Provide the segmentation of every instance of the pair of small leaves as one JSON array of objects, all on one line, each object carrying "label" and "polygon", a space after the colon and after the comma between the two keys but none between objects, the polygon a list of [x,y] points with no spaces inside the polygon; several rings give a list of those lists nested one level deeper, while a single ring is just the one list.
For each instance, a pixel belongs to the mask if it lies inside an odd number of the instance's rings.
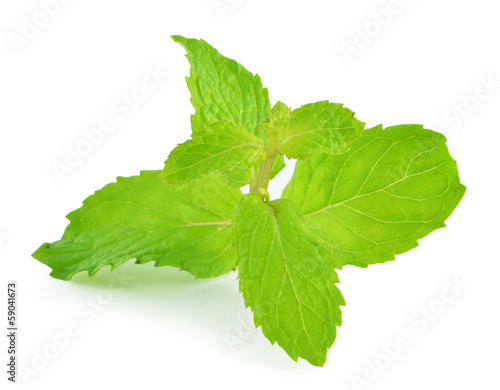
[{"label": "pair of small leaves", "polygon": [[[363,267],[393,259],[395,255],[416,247],[418,239],[442,226],[463,195],[466,188],[460,184],[456,164],[449,154],[442,135],[415,125],[398,126],[385,129],[379,126],[363,132],[364,124],[353,117],[353,112],[338,104],[325,101],[305,105],[293,111],[280,101],[271,109],[268,92],[259,79],[235,61],[225,57],[204,41],[174,36],[174,40],[185,47],[192,72],[187,81],[195,113],[191,118],[193,137],[172,151],[163,171],[144,171],[138,176],[118,179],[85,200],[82,207],[68,215],[70,222],[61,240],[41,246],[32,256],[52,268],[52,277],[69,280],[76,272],[87,271],[91,276],[107,264],[114,268],[134,257],[139,264],[154,260],[157,266],[173,266],[187,271],[200,278],[216,277],[238,267],[239,286],[246,304],[252,308],[256,325],[272,343],[276,342],[296,361],[300,356],[314,365],[323,365],[341,320],[340,306],[344,305],[344,299],[335,284],[339,282],[335,270],[349,264]],[[276,153],[271,178],[284,167],[283,155],[299,159],[292,180],[283,192],[283,199],[265,203],[256,195],[242,195],[238,188],[251,182],[269,152]]]},{"label": "pair of small leaves", "polygon": [[[272,179],[284,166],[284,154],[289,158],[304,158],[317,151],[336,154],[346,151],[353,140],[359,137],[365,125],[353,117],[353,112],[339,104],[325,101],[305,105],[292,111],[280,101],[271,109],[267,87],[263,87],[259,76],[253,74],[236,62],[223,56],[205,41],[173,36],[174,40],[182,45],[187,51],[187,57],[191,65],[191,72],[187,82],[191,95],[191,100],[196,110],[191,119],[193,132],[192,138],[174,149],[165,163],[165,167],[160,178],[172,184],[187,183],[207,173],[217,171],[223,174],[229,184],[238,187],[250,184],[261,161],[265,160],[270,151],[273,156],[278,152],[273,162]],[[274,149],[265,151],[269,140],[276,142]]]},{"label": "pair of small leaves", "polygon": [[[205,174],[216,171],[226,175],[229,183],[234,183],[238,188],[251,182],[250,170],[258,171],[259,163],[268,157],[268,151],[262,139],[250,133],[246,129],[226,120],[220,120],[194,133],[191,139],[176,147],[170,154],[160,178],[172,184],[181,184],[190,182]],[[280,101],[274,106],[264,125],[265,142],[275,142],[273,154],[280,153],[276,160],[271,179],[284,167],[283,154],[291,159],[306,158],[316,152],[322,152],[334,155],[345,152],[353,141],[359,137],[364,128],[364,124],[353,117],[353,112],[339,104],[325,101],[306,105],[292,111]]]}]

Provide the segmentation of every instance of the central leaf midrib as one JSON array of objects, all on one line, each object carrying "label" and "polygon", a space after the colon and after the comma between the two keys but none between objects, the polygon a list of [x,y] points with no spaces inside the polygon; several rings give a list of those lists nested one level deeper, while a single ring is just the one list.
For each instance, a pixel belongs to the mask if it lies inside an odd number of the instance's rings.
[{"label": "central leaf midrib", "polygon": [[304,218],[308,218],[312,216],[316,215],[329,210],[338,206],[344,205],[346,203],[359,198],[366,196],[372,195],[378,192],[384,191],[388,188],[397,184],[411,177],[426,173],[430,171],[434,170],[447,163],[447,161],[444,161],[438,165],[423,171],[408,175],[396,181],[376,190],[367,193],[356,195],[350,198],[348,198],[340,202],[328,205],[322,208],[304,215]]},{"label": "central leaf midrib", "polygon": [[[278,223],[276,218],[275,211],[272,206],[269,206],[270,213],[272,217],[278,239],[279,244],[285,269],[285,273],[289,280],[294,294],[296,299],[299,306],[298,310],[300,315],[303,329],[305,332],[308,340],[310,344],[314,350],[317,358],[319,354],[311,340],[304,322],[304,320],[301,307],[302,303],[299,298],[296,291],[286,263],[288,261],[284,251],[281,234]],[[284,276],[278,297],[278,302],[276,306],[276,313],[277,323],[279,324],[278,308],[278,304],[280,299],[285,277]]]}]

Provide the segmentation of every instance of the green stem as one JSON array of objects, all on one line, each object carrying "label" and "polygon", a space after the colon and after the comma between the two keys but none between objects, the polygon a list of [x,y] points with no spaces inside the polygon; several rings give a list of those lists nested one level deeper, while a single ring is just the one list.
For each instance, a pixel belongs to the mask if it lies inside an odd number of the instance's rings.
[{"label": "green stem", "polygon": [[270,179],[273,164],[274,156],[272,156],[263,161],[261,164],[255,185],[253,191],[254,192],[260,195],[259,188],[267,190]]},{"label": "green stem", "polygon": [[274,140],[269,140],[268,144],[266,148],[268,158],[261,163],[255,183],[251,188],[250,191],[257,194],[265,201],[269,196],[267,190],[270,179],[274,158],[276,154],[276,146]]},{"label": "green stem", "polygon": [[250,188],[250,192],[252,192],[256,185],[257,176],[256,175],[255,169],[252,165],[250,172],[251,171]]}]

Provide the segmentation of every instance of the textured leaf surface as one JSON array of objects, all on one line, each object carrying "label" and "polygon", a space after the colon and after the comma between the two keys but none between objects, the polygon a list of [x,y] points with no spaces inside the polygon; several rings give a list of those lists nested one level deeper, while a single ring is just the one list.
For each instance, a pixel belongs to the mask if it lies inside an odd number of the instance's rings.
[{"label": "textured leaf surface", "polygon": [[284,156],[282,155],[276,155],[273,161],[273,166],[271,172],[270,179],[273,179],[285,166]]},{"label": "textured leaf surface", "polygon": [[449,154],[443,134],[424,129],[421,125],[401,125],[384,129],[380,126],[365,131],[363,136],[353,144],[351,150],[343,155],[331,156],[319,153],[303,161],[298,161],[292,180],[283,192],[283,197],[293,200],[298,206],[305,218],[305,223],[311,233],[328,248],[339,263],[361,266],[393,260],[395,255],[405,252],[418,245],[418,240],[434,230],[445,226],[444,222],[456,207],[464,194],[466,188],[460,183],[456,163]]},{"label": "textured leaf surface", "polygon": [[256,326],[262,326],[263,333],[273,344],[277,342],[294,361],[300,356],[312,364],[321,366],[325,363],[327,351],[335,340],[337,326],[341,325],[341,316],[340,305],[344,305],[343,297],[335,285],[339,281],[327,253],[304,231],[302,217],[294,204],[287,200],[278,200],[266,205],[257,195],[245,195],[238,205],[234,221],[233,237],[238,255],[238,271],[240,286],[246,305],[252,309]]},{"label": "textured leaf surface", "polygon": [[[280,142],[277,148],[279,152],[290,158],[305,158],[317,151],[333,154],[342,153],[349,149],[351,143],[360,136],[364,128],[364,123],[353,117],[353,112],[342,105],[337,103],[331,103],[327,101],[323,101],[315,103],[307,104],[299,108],[292,111],[289,121],[282,128],[274,129],[274,131],[279,133]],[[282,106],[279,113],[284,114]]]},{"label": "textured leaf surface", "polygon": [[292,109],[282,102],[278,101],[272,108],[269,116],[263,121],[262,125],[264,133],[267,138],[278,137],[281,135],[285,127],[289,123],[292,113]]},{"label": "textured leaf surface", "polygon": [[230,120],[237,125],[243,126],[248,131],[264,140],[261,123],[268,114],[270,107],[269,97],[267,88],[263,88],[259,75],[254,75],[237,62],[222,55],[214,48],[203,40],[185,38],[180,36],[171,37],[186,49],[189,62],[191,66],[190,76],[187,80],[188,87],[191,93],[191,102],[196,110],[191,119],[193,132],[204,130],[209,125],[219,120]]},{"label": "textured leaf surface", "polygon": [[140,175],[126,178],[118,177],[116,183],[109,184],[85,200],[82,207],[66,216],[70,222],[61,240],[49,244],[45,242],[32,256],[52,268],[51,275],[56,278],[68,280],[75,274],[87,270],[90,276],[107,264],[113,269],[133,258],[142,263],[154,261],[156,266],[173,266],[187,271],[200,278],[214,277],[228,272],[234,268],[236,256],[230,240],[232,218],[235,207],[241,196],[241,191],[228,186],[219,175],[208,175],[182,188],[178,189],[159,180],[160,171],[142,171]]},{"label": "textured leaf surface", "polygon": [[200,175],[216,171],[227,173],[233,170],[239,170],[242,177],[255,163],[266,159],[265,145],[261,139],[249,133],[244,129],[226,121],[218,121],[204,130],[193,134],[191,139],[179,145],[170,153],[169,157],[165,162],[165,167],[159,178],[173,184],[190,182],[200,177]]}]

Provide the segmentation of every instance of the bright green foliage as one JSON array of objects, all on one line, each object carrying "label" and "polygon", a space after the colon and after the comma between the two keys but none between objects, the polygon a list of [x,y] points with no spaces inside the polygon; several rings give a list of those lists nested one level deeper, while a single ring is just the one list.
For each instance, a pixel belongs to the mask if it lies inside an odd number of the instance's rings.
[{"label": "bright green foliage", "polygon": [[[364,267],[389,260],[418,245],[418,240],[443,225],[464,195],[465,187],[460,183],[456,164],[448,152],[443,135],[416,125],[401,125],[384,129],[380,126],[364,131],[364,123],[355,118],[352,111],[340,104],[322,101],[293,109],[279,101],[271,108],[267,89],[263,87],[260,79],[235,61],[223,56],[205,41],[173,36],[186,50],[191,69],[187,82],[195,112],[191,119],[192,138],[176,147],[170,154],[162,171],[144,171],[138,176],[118,179],[85,200],[82,207],[67,216],[70,222],[61,240],[41,246],[32,256],[52,268],[52,277],[68,280],[78,272],[87,271],[90,276],[108,264],[113,269],[134,257],[138,263],[154,261],[157,266],[172,266],[189,272],[199,278],[216,277],[237,268],[241,294],[254,314],[255,323],[272,343],[278,343],[292,359],[302,358],[319,367],[325,363],[327,351],[334,342],[344,300],[336,285],[339,281],[335,270],[349,264]],[[284,155],[299,160],[292,179],[283,192],[283,199],[270,200],[268,183],[285,165]],[[243,196],[239,188],[249,184],[250,194]]]},{"label": "bright green foliage", "polygon": [[273,179],[285,166],[284,156],[280,154],[276,155],[273,161],[273,165],[270,177],[270,179]]},{"label": "bright green foliage", "polygon": [[230,271],[235,267],[235,252],[230,243],[231,222],[234,208],[241,197],[241,191],[228,186],[218,175],[208,175],[193,183],[178,189],[159,180],[159,171],[142,171],[140,176],[118,177],[116,183],[109,184],[86,199],[82,207],[66,216],[70,222],[61,240],[41,245],[32,256],[52,268],[52,277],[68,280],[75,274],[86,270],[92,276],[105,265],[110,265],[113,269],[133,258],[139,263],[154,261],[156,266],[173,266],[187,271],[199,278],[215,277]]},{"label": "bright green foliage", "polygon": [[245,127],[247,131],[265,140],[260,123],[267,117],[271,107],[267,88],[263,88],[260,77],[251,73],[237,62],[222,55],[214,48],[203,40],[185,38],[180,36],[171,37],[186,49],[191,68],[190,76],[186,81],[191,94],[191,102],[196,111],[191,120],[193,132],[205,130],[207,126],[219,120],[227,119],[238,125]]},{"label": "bright green foliage", "polygon": [[[187,84],[191,94],[191,102],[195,109],[195,113],[191,118],[192,129],[193,133],[206,130],[207,126],[220,120],[228,120],[237,125],[245,128],[248,132],[257,136],[265,142],[267,141],[262,129],[262,122],[269,114],[271,108],[268,90],[262,86],[260,77],[251,73],[237,62],[222,55],[204,40],[190,39],[179,36],[171,37],[187,50],[186,56],[191,66],[190,77],[187,78]],[[240,187],[250,183],[252,176],[252,171],[237,169],[230,172],[226,175],[227,182],[236,187]],[[283,155],[275,159],[272,175],[273,178],[284,166]]]},{"label": "bright green foliage", "polygon": [[384,129],[380,126],[364,131],[364,136],[352,145],[352,149],[346,154],[335,156],[317,154],[306,160],[298,162],[293,178],[282,194],[293,201],[304,215],[306,225],[319,241],[331,250],[332,255],[343,264],[350,264],[364,267],[371,264],[394,260],[394,255],[402,253],[418,245],[417,240],[434,230],[445,226],[444,221],[455,208],[464,194],[465,188],[459,181],[456,164],[449,154],[443,135],[416,125],[403,125]]},{"label": "bright green foliage", "polygon": [[339,306],[345,304],[342,295],[335,285],[339,281],[328,255],[304,230],[302,217],[293,203],[285,199],[278,200],[265,204],[256,194],[245,195],[240,202],[235,214],[233,235],[239,260],[238,271],[240,290],[243,294],[246,305],[252,309],[256,326],[262,326],[263,333],[272,343],[277,342],[295,361],[299,357],[306,359],[310,364],[321,366],[325,363],[327,351],[335,340],[337,326],[341,325],[341,312]]},{"label": "bright green foliage", "polygon": [[290,112],[280,101],[274,106],[269,123],[266,129],[266,135],[277,136],[277,151],[292,159],[305,158],[316,152],[336,154],[347,151],[351,143],[360,136],[365,124],[353,117],[353,112],[341,104],[322,101],[317,103],[307,104]]},{"label": "bright green foliage", "polygon": [[262,125],[265,136],[268,138],[276,137],[277,138],[282,134],[285,127],[289,122],[292,114],[292,110],[282,102],[278,101],[273,107],[271,111],[269,116],[265,119]]},{"label": "bright green foliage", "polygon": [[265,146],[262,140],[228,121],[219,121],[207,127],[206,130],[193,133],[192,138],[176,147],[165,162],[165,167],[159,178],[173,184],[190,182],[207,173],[214,171],[226,173],[236,169],[241,172],[247,172],[252,166],[266,158]]}]

